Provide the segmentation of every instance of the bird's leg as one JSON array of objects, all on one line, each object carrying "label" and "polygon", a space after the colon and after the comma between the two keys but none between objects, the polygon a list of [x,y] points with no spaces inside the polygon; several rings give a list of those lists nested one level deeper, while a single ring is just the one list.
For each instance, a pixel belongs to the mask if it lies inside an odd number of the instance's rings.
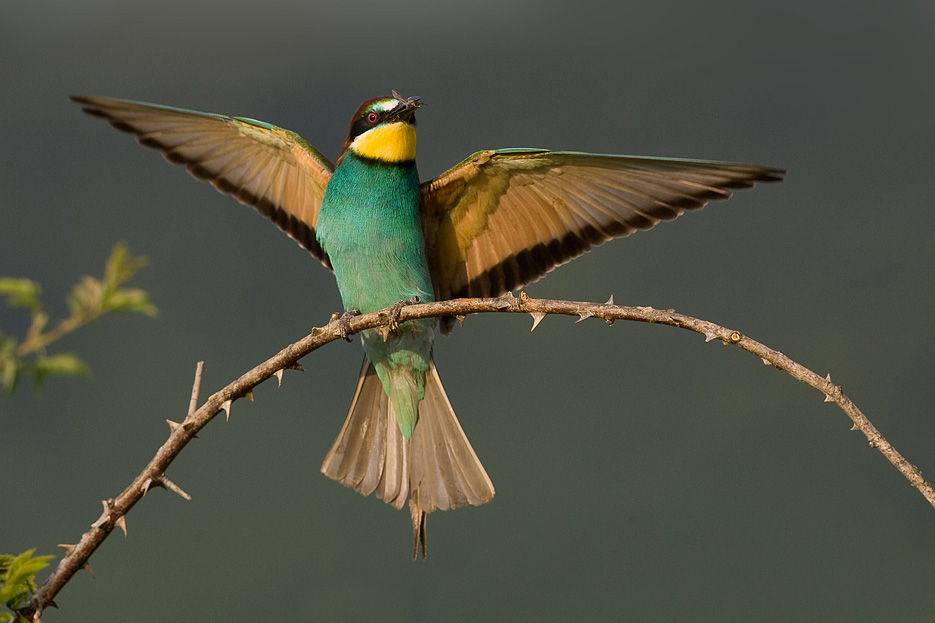
[{"label": "bird's leg", "polygon": [[338,321],[338,327],[341,337],[351,343],[350,333],[350,319],[361,314],[360,310],[356,309],[352,309],[342,313],[339,317],[336,311],[332,316],[331,321]]},{"label": "bird's leg", "polygon": [[426,520],[427,514],[421,509],[416,501],[411,497],[409,503],[413,527],[413,561],[417,560],[419,551],[421,546],[422,559],[426,559]]},{"label": "bird's leg", "polygon": [[389,330],[392,331],[398,328],[401,311],[405,307],[419,303],[419,296],[413,296],[407,300],[402,300],[394,304],[390,310],[389,315]]}]

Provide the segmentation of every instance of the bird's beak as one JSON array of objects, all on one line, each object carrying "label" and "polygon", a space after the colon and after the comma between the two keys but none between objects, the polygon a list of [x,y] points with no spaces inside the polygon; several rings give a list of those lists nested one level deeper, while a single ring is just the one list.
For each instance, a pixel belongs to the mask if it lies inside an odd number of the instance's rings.
[{"label": "bird's beak", "polygon": [[411,121],[416,110],[422,105],[420,96],[414,96],[407,98],[404,97],[394,90],[392,94],[397,100],[397,105],[391,113],[394,118],[400,121],[409,122]]}]

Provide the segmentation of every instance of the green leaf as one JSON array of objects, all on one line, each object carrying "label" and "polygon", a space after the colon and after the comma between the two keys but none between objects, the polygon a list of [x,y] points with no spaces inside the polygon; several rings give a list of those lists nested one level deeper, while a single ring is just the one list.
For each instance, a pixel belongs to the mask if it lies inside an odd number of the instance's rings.
[{"label": "green leaf", "polygon": [[0,385],[6,395],[12,395],[15,388],[19,372],[18,360],[14,357],[5,355],[0,358]]},{"label": "green leaf", "polygon": [[113,249],[105,267],[105,276],[104,280],[107,285],[114,287],[118,286],[130,278],[137,272],[148,264],[148,260],[143,256],[133,257],[130,255],[126,245],[119,243]]},{"label": "green leaf", "polygon": [[82,375],[90,373],[90,367],[74,354],[70,353],[63,353],[50,356],[37,357],[35,364],[36,370],[43,374],[74,375]]},{"label": "green leaf", "polygon": [[47,566],[53,556],[41,556],[33,557],[34,548],[17,556],[5,555],[0,556],[0,603],[4,603],[13,610],[18,609],[31,593],[35,593],[37,589],[35,578],[36,573]]},{"label": "green leaf", "polygon": [[155,316],[158,312],[157,308],[153,304],[149,302],[147,293],[140,289],[119,289],[109,294],[106,298],[102,305],[103,311],[127,311],[141,313],[151,316]]},{"label": "green leaf", "polygon": [[41,310],[41,305],[39,298],[41,291],[39,284],[31,280],[23,278],[0,277],[0,295],[7,296],[9,306],[14,307],[23,307],[31,310],[37,312]]},{"label": "green leaf", "polygon": [[8,395],[12,395],[13,391],[15,387],[19,369],[19,360],[16,353],[17,344],[16,340],[7,336],[0,332],[0,388]]}]

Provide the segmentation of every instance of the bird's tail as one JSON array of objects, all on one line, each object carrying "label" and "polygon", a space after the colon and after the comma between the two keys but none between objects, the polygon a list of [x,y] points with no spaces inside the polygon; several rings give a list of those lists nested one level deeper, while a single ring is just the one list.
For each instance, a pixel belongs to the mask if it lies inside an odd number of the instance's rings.
[{"label": "bird's tail", "polygon": [[342,429],[323,462],[321,472],[366,496],[375,492],[378,498],[401,510],[408,497],[413,522],[414,558],[420,544],[425,557],[425,515],[429,512],[485,503],[494,496],[494,487],[461,428],[442,386],[433,361],[426,372],[424,396],[418,406],[418,419],[410,440],[404,437],[398,426],[395,413],[372,364],[365,358],[354,397]]}]

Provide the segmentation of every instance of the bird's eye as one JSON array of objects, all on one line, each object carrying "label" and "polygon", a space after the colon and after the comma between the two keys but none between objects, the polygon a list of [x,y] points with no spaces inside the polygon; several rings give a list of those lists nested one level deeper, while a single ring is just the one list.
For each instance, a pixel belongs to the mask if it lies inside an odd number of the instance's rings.
[{"label": "bird's eye", "polygon": [[369,112],[367,116],[367,120],[372,124],[377,122],[378,116],[375,112]]}]

